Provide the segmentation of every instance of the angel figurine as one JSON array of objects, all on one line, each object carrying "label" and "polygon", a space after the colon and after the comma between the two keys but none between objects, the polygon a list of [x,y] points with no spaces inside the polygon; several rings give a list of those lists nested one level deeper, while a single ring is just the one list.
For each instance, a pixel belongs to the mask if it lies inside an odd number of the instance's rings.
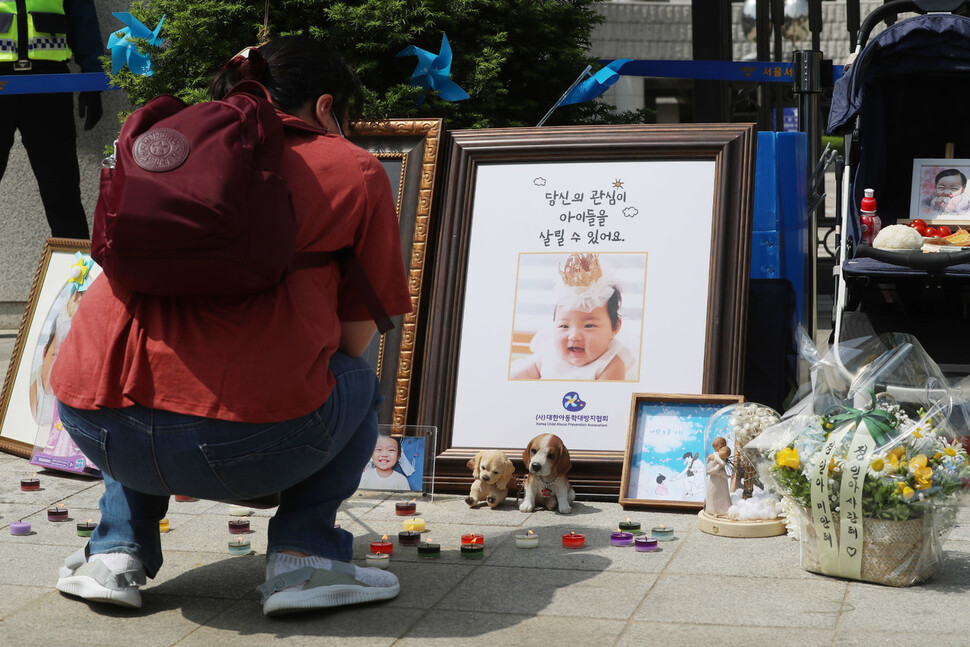
[{"label": "angel figurine", "polygon": [[706,463],[706,473],[709,478],[705,501],[705,510],[709,515],[720,516],[726,515],[731,505],[731,501],[729,485],[729,477],[727,471],[731,450],[727,445],[727,441],[722,437],[718,436],[713,439],[712,444],[713,452],[708,455]]}]

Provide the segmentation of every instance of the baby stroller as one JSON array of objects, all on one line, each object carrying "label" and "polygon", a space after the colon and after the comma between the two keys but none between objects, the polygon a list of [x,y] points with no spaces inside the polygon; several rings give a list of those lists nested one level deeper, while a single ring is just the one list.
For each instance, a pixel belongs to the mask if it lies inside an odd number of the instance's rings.
[{"label": "baby stroller", "polygon": [[[874,190],[883,227],[917,216],[911,211],[914,160],[945,158],[948,148],[970,166],[970,24],[966,0],[893,0],[871,12],[862,23],[854,61],[834,87],[827,132],[844,136],[846,166],[836,203],[841,233],[835,268],[836,280],[833,314],[833,348],[852,349],[853,341],[886,332],[912,333],[948,376],[970,374],[970,324],[970,249],[934,253],[885,251],[861,245],[860,202],[867,187]],[[875,25],[905,12],[921,14],[893,24],[867,42]]]}]

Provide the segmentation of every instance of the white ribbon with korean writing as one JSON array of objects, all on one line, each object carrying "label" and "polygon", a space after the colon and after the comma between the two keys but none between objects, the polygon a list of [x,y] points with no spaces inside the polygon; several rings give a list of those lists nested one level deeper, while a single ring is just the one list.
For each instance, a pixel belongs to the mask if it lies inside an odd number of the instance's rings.
[{"label": "white ribbon with korean writing", "polygon": [[[854,422],[847,424],[830,435],[813,467],[811,478],[811,494],[813,523],[815,530],[822,573],[853,579],[861,579],[863,535],[862,498],[863,484],[870,457],[877,446],[863,420],[857,428]],[[834,541],[834,521],[829,503],[828,466],[846,435],[852,434],[846,458],[842,466],[839,502],[839,526],[838,543]]]}]

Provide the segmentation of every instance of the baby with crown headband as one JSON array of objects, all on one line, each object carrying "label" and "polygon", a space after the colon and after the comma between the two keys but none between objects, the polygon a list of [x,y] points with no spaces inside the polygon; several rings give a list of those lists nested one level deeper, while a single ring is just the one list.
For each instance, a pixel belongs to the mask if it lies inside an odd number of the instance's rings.
[{"label": "baby with crown headband", "polygon": [[560,280],[554,288],[553,326],[536,333],[530,344],[531,356],[513,362],[509,375],[514,379],[627,380],[629,372],[635,369],[633,353],[617,338],[622,322],[619,310],[622,300],[616,281],[605,275],[599,261],[599,255],[593,253],[569,255],[564,268],[559,268]]}]

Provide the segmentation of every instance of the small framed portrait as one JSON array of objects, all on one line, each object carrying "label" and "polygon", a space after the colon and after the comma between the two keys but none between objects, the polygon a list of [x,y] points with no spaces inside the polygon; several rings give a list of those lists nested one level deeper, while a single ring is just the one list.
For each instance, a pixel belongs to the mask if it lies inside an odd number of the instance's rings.
[{"label": "small framed portrait", "polygon": [[[691,509],[699,509],[704,506],[707,479],[705,469],[705,430],[712,417],[724,407],[744,401],[741,395],[727,395],[644,394],[638,393],[633,396],[628,437],[624,458],[619,503],[624,507],[661,507]],[[728,439],[731,447],[734,439]]]},{"label": "small framed portrait", "polygon": [[364,468],[358,490],[406,491],[433,494],[435,427],[411,425],[399,426],[379,423],[377,440],[370,460]]},{"label": "small framed portrait", "polygon": [[970,192],[968,192],[967,181],[970,176],[970,159],[914,159],[913,166],[910,217],[926,220],[966,221],[970,219]]}]

